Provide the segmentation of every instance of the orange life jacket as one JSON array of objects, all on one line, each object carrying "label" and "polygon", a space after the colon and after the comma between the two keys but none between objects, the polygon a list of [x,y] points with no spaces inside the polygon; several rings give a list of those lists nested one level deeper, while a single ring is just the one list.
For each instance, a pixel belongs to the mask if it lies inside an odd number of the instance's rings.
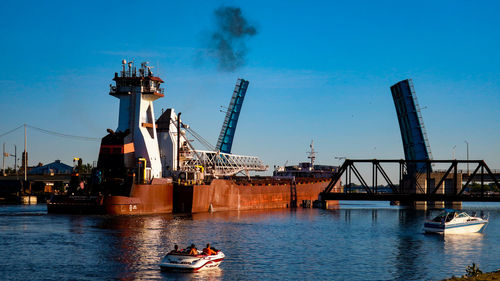
[{"label": "orange life jacket", "polygon": [[190,253],[189,251],[189,255],[197,255],[198,253],[196,248],[191,248]]},{"label": "orange life jacket", "polygon": [[204,248],[203,251],[205,253],[208,255],[212,255],[216,254],[216,252],[210,248]]}]

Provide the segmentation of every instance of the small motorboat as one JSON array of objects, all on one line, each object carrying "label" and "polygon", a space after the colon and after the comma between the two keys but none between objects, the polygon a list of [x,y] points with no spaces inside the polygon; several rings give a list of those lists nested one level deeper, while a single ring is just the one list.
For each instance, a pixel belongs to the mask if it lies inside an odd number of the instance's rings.
[{"label": "small motorboat", "polygon": [[196,272],[204,270],[213,269],[218,267],[225,257],[224,253],[220,250],[217,250],[215,254],[211,255],[208,255],[203,252],[198,250],[198,255],[191,255],[187,252],[181,252],[183,251],[175,252],[176,251],[171,252],[164,257],[160,263],[160,266],[163,271],[192,272]]},{"label": "small motorboat", "polygon": [[488,219],[483,217],[478,217],[474,215],[471,216],[465,212],[458,211],[450,209],[446,209],[436,217],[430,221],[426,221],[424,225],[424,231],[427,233],[452,234],[475,233],[483,231],[488,223]]}]

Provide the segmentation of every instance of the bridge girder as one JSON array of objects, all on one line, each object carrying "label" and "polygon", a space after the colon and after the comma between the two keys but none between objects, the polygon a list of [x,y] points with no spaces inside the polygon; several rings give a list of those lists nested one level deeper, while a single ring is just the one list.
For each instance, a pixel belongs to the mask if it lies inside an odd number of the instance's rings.
[{"label": "bridge girder", "polygon": [[[345,176],[344,192],[348,193],[352,184],[352,172],[360,183],[365,192],[358,195],[350,195],[349,198],[361,198],[349,200],[382,200],[377,198],[403,198],[400,200],[420,201],[479,201],[479,198],[486,198],[485,193],[485,179],[487,175],[495,184],[500,189],[500,185],[495,175],[483,160],[415,160],[393,159],[346,159],[323,192],[321,194],[322,198],[340,198],[344,196],[337,193],[332,193],[333,187]],[[410,165],[414,166],[419,162],[421,167],[428,167],[437,163],[450,165],[445,171],[432,178],[430,169],[425,169],[419,172],[408,171],[407,166]],[[458,164],[463,164],[465,163],[477,165],[473,172],[469,177],[465,185],[461,186],[458,179],[461,175],[458,169]],[[397,185],[392,181],[382,165],[382,163],[390,163],[399,165],[399,180]],[[372,185],[370,186],[367,181],[359,171],[355,164],[365,163],[372,164]],[[469,186],[473,178],[480,176],[481,182],[481,192],[479,196],[472,194],[464,194],[464,192]],[[446,194],[438,194],[437,191],[442,187],[445,180],[449,179],[452,174],[453,192],[446,192]],[[380,192],[378,189],[378,178],[380,174],[392,191],[393,192]],[[425,174],[424,186],[420,186],[419,179]],[[438,183],[434,186],[430,186],[431,179]],[[404,188],[410,184],[414,184],[413,188]],[[470,200],[463,200],[465,197],[473,199]],[[330,199],[333,200],[342,200],[340,199]],[[500,195],[497,200],[500,201]]]}]

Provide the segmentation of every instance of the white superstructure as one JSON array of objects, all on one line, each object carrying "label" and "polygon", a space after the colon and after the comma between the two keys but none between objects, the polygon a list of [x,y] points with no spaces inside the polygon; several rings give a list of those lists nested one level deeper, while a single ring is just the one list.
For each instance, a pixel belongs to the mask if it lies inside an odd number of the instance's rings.
[{"label": "white superstructure", "polygon": [[110,86],[110,94],[120,99],[119,119],[117,131],[126,132],[128,129],[132,135],[134,147],[135,158],[142,158],[146,159],[146,179],[159,178],[162,176],[162,166],[160,160],[160,155],[156,130],[156,122],[154,116],[154,110],[153,101],[164,96],[160,84],[164,82],[158,77],[154,77],[150,67],[145,63],[141,63],[141,67],[137,72],[133,63],[123,60],[121,74],[115,73],[114,79],[116,86]]},{"label": "white superstructure", "polygon": [[[185,130],[182,129],[182,124],[178,118],[180,118],[175,112],[173,108],[169,108],[163,113],[157,121],[158,125],[157,131],[158,131],[160,153],[161,161],[163,168],[163,175],[169,175],[170,171],[176,171],[183,168],[182,165],[183,160],[187,157],[186,153],[190,151],[189,142],[186,138],[185,134]],[[181,126],[180,135],[179,134],[178,126]],[[177,154],[179,144],[181,149]],[[180,157],[180,163],[178,160]]]}]

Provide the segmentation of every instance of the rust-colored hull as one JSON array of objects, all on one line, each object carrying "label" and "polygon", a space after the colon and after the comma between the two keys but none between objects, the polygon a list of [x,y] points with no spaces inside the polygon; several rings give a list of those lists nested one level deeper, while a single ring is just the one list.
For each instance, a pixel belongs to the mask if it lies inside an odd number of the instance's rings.
[{"label": "rust-colored hull", "polygon": [[[275,208],[284,208],[289,207],[292,200],[292,191],[290,182],[271,181],[260,181],[238,184],[235,180],[215,179],[208,185],[196,185],[192,187],[192,200],[191,213],[214,211],[243,210]],[[320,192],[324,190],[330,181],[329,179],[310,179],[312,180],[297,181],[296,186],[296,201],[299,205],[303,200],[317,200]],[[185,196],[182,199],[177,197],[173,200],[183,200],[187,201],[190,199]],[[179,190],[186,187],[178,186]]]},{"label": "rust-colored hull", "polygon": [[173,202],[173,183],[161,183],[159,184],[149,184],[145,185],[133,184],[131,192],[131,196],[108,196],[104,198],[104,205],[107,214],[116,215],[132,215],[147,214],[170,213],[172,212]]},{"label": "rust-colored hull", "polygon": [[77,214],[99,214],[122,215],[136,215],[147,214],[172,213],[173,201],[173,184],[164,180],[154,180],[152,184],[142,184],[144,185],[135,184],[132,186],[130,196],[72,196],[66,195],[54,196],[48,203],[48,213],[54,213]]},{"label": "rust-colored hull", "polygon": [[[49,212],[68,213],[101,213],[113,215],[133,215],[167,213],[177,212],[182,213],[199,213],[212,211],[244,210],[278,208],[286,208],[290,206],[296,193],[296,203],[300,205],[303,200],[317,201],[319,193],[323,191],[331,180],[327,179],[306,179],[297,181],[295,189],[291,188],[291,182],[270,179],[245,182],[227,179],[214,179],[210,184],[194,185],[186,185],[173,184],[163,179],[159,179],[145,185],[133,184],[130,196],[105,196],[100,200],[94,200],[89,204],[77,204],[73,201],[61,200],[56,204],[49,205]],[[338,201],[330,201],[329,205],[336,205]]]}]

